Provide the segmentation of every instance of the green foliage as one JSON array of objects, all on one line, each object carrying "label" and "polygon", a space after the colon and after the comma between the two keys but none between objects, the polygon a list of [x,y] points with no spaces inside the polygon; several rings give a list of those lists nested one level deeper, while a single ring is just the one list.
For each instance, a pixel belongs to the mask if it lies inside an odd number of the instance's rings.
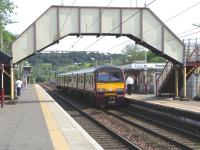
[{"label": "green foliage", "polygon": [[131,63],[135,61],[145,61],[145,53],[146,53],[147,57],[147,62],[152,63],[158,63],[167,61],[163,58],[150,51],[146,51],[142,48],[138,47],[140,46],[131,45],[127,45],[122,51],[123,55],[124,53],[123,64]]},{"label": "green foliage", "polygon": [[131,63],[135,61],[144,61],[145,57],[145,51],[140,49],[138,46],[132,45],[127,45],[122,51],[122,52],[124,55],[123,60],[123,64]]},{"label": "green foliage", "polygon": [[[123,54],[109,54],[109,55],[101,53],[89,52],[91,53],[83,52],[74,52],[52,53],[39,53],[28,60],[32,65],[32,69],[33,73],[32,75],[36,80],[36,82],[40,82],[47,81],[51,80],[55,78],[55,74],[62,73],[75,70],[79,70],[84,68],[88,68],[96,65],[96,61],[100,64],[109,64],[112,60],[112,64],[117,65],[121,65],[131,63],[134,61],[144,61],[145,57],[145,51],[140,49],[139,47],[131,45],[127,45],[123,50]],[[164,59],[156,55],[150,51],[147,52],[147,58],[148,62],[162,62],[165,60]]]},{"label": "green foliage", "polygon": [[12,47],[11,47],[13,42],[16,38],[16,36],[15,36],[11,33],[7,31],[4,31],[3,34],[3,48],[4,52],[9,53],[7,54],[11,54],[11,51]]},{"label": "green foliage", "polygon": [[167,62],[165,61],[167,60],[162,57],[158,56],[154,53],[150,51],[148,51],[147,54],[147,58],[148,62],[156,63]]},{"label": "green foliage", "polygon": [[10,21],[10,15],[12,14],[15,7],[13,2],[11,2],[8,0],[0,0],[0,45],[3,51],[7,53],[10,53],[11,47],[11,43],[15,40],[15,36],[13,35],[9,32],[5,30],[5,25],[7,25],[9,23],[13,23],[11,19]]},{"label": "green foliage", "polygon": [[53,77],[52,65],[47,63],[43,63],[41,64],[37,64],[34,66],[32,66],[32,78],[35,78],[36,82],[43,82],[51,80],[52,75]]},{"label": "green foliage", "polygon": [[13,12],[15,6],[14,6],[13,2],[10,2],[10,0],[0,0],[0,28],[1,30],[5,28],[3,27],[8,23],[12,23],[12,22],[9,18],[10,16]]}]

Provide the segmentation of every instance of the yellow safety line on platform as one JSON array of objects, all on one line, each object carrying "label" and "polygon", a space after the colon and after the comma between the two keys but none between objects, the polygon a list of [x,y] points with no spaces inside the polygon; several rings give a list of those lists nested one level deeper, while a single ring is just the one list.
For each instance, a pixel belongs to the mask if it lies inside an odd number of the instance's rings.
[{"label": "yellow safety line on platform", "polygon": [[[44,117],[46,122],[51,139],[52,142],[55,150],[69,150],[70,148],[69,144],[68,144],[59,128],[52,114],[47,105],[47,103],[43,102],[41,103],[40,103]],[[41,90],[37,89],[40,87],[36,85],[35,84],[35,88],[38,96],[39,101],[45,101],[44,95]]]}]

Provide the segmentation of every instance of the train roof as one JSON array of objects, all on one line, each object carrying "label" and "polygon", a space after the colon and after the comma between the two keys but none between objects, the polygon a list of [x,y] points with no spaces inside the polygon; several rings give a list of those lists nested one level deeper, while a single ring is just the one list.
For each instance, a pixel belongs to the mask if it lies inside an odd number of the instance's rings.
[{"label": "train roof", "polygon": [[122,70],[120,67],[113,65],[99,65],[101,66],[97,66],[83,69],[79,70],[72,71],[65,73],[59,74],[58,77],[61,76],[71,75],[75,74],[79,74],[88,73],[95,72],[97,70],[107,68],[116,68]]}]

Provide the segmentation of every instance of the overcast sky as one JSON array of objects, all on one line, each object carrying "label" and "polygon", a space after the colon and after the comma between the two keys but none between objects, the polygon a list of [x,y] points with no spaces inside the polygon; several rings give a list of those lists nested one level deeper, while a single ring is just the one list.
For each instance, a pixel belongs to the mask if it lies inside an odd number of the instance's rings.
[{"label": "overcast sky", "polygon": [[[198,28],[189,32],[183,34],[179,34],[194,28],[196,27],[191,24],[200,24],[200,0],[157,0],[148,7],[178,36],[182,36],[196,32],[200,31],[200,28]],[[16,14],[12,16],[13,21],[19,22],[6,27],[9,31],[15,34],[20,34],[33,22],[48,8],[52,5],[60,5],[62,1],[63,1],[65,5],[71,6],[73,4],[74,0],[31,0],[33,1],[27,0],[11,0],[18,6],[15,10]],[[129,39],[123,37],[119,38],[111,37],[105,37],[87,50],[90,51],[95,50],[95,51],[115,53],[120,53],[123,48],[128,44],[133,43],[133,41],[129,41]],[[92,43],[98,39],[95,37],[84,37],[78,40],[77,37],[68,37],[61,41],[59,45],[52,46],[47,49],[53,50],[56,49],[63,49],[73,51],[78,50],[82,50],[88,46]],[[145,3],[149,3],[153,0],[113,0],[109,7],[136,7],[136,3],[138,7],[143,7]],[[74,6],[107,6],[111,1],[111,0],[76,0]],[[196,38],[200,37],[200,34],[193,34],[189,36],[181,37],[181,39],[186,38]],[[127,43],[117,47],[116,45],[121,45],[119,44],[126,42],[124,41],[128,41]],[[181,14],[168,21],[172,17],[180,13],[181,13]],[[188,7],[193,7],[189,9],[183,13],[180,12],[185,11]],[[196,4],[196,6],[192,6]],[[112,47],[116,47],[112,49]]]}]

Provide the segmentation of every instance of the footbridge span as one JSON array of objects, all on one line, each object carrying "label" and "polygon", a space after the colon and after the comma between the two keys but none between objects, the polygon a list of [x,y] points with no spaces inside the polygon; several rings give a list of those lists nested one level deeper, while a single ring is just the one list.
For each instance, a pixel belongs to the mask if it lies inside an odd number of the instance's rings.
[{"label": "footbridge span", "polygon": [[103,35],[114,36],[126,36],[133,40],[137,43],[146,47],[156,53],[172,61],[172,62],[182,64],[184,56],[184,44],[150,9],[146,8],[128,8],[98,7],[56,6],[51,6],[21,34],[19,36],[13,44],[12,46],[13,58],[13,64],[17,63],[29,57],[37,52],[41,51],[51,45],[59,42],[59,40],[67,36],[74,35],[80,36],[81,35],[95,35],[99,36]]}]

